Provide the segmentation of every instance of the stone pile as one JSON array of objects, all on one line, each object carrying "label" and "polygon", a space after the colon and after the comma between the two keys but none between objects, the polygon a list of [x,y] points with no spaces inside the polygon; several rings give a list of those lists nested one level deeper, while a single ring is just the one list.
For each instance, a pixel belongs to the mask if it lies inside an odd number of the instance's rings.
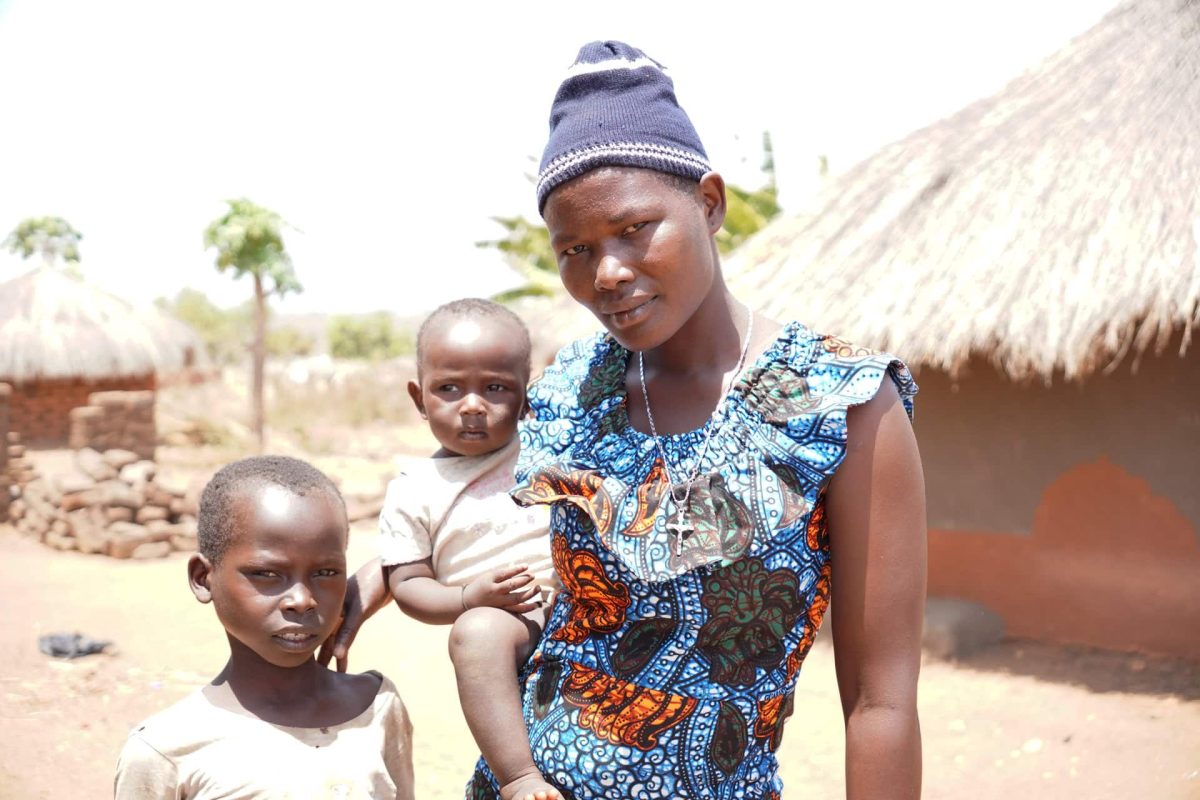
[{"label": "stone pile", "polygon": [[91,393],[88,398],[88,405],[75,408],[70,411],[69,446],[74,449],[92,448],[101,452],[116,449],[133,451],[139,458],[153,460],[157,438],[155,422],[155,393],[151,391],[107,391]]},{"label": "stone pile", "polygon": [[4,502],[0,502],[0,508],[4,513],[0,514],[0,521],[9,520],[15,522],[14,508],[18,514],[22,508],[16,503],[21,497],[25,486],[37,479],[39,474],[27,454],[18,432],[10,430],[6,433],[2,447],[4,467],[0,472],[0,492],[5,493]]},{"label": "stone pile", "polygon": [[165,556],[173,550],[192,551],[196,549],[196,523],[200,486],[159,474],[156,464],[127,449],[110,449],[102,452],[86,447],[75,454],[76,471],[46,479],[38,478],[25,485],[21,498],[12,502],[8,513],[19,531],[58,549],[103,554],[118,558],[152,558]]},{"label": "stone pile", "polygon": [[[19,445],[19,440],[15,442],[8,442],[7,437],[9,424],[11,393],[11,388],[8,384],[0,383],[0,523],[8,520],[8,508],[11,500],[19,494],[19,489],[14,486],[10,489],[10,485],[14,483],[10,478],[8,468],[9,448],[14,444]],[[24,451],[20,449],[20,455],[24,456]]]},{"label": "stone pile", "polygon": [[6,448],[7,462],[6,469],[8,484],[22,488],[39,477],[37,470],[31,460],[27,457],[25,445],[21,441],[20,434],[16,431],[8,431],[6,437]]}]

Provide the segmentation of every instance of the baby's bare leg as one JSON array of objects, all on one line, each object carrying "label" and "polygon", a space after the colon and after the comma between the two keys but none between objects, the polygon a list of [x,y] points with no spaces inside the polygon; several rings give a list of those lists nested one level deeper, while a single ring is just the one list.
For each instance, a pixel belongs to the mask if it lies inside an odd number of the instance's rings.
[{"label": "baby's bare leg", "polygon": [[455,670],[462,709],[473,736],[501,787],[501,795],[504,800],[561,800],[561,794],[547,783],[534,763],[522,712],[517,672],[531,653],[540,631],[536,622],[495,608],[482,607],[467,610],[455,622],[450,634],[449,647]]}]

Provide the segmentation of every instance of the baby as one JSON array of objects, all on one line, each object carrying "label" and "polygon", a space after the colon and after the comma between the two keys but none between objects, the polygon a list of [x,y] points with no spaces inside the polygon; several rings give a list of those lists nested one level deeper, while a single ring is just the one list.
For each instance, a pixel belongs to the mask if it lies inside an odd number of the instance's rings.
[{"label": "baby", "polygon": [[[367,564],[355,575],[361,606],[351,591],[345,621],[332,651],[342,669],[358,626],[392,597],[406,614],[429,624],[451,624],[463,619],[450,638],[462,706],[472,708],[476,694],[516,685],[516,671],[529,657],[540,635],[546,603],[556,584],[549,548],[548,513],[545,508],[521,508],[510,498],[519,446],[516,426],[525,413],[531,346],[527,329],[515,313],[487,300],[463,299],[437,308],[421,326],[417,340],[417,380],[408,384],[409,395],[441,447],[429,458],[407,459],[399,476],[390,482],[380,520],[380,558]],[[468,652],[459,633],[472,608],[495,607],[512,613],[488,622],[488,653]],[[477,742],[495,733],[495,726],[466,715]],[[523,736],[515,762],[532,762]],[[551,789],[533,797],[558,798]],[[497,775],[505,775],[505,765],[492,765]],[[512,691],[512,700],[519,716],[519,697]]]},{"label": "baby", "polygon": [[327,476],[303,461],[279,456],[259,456],[235,462],[218,471],[203,491],[199,512],[199,551],[188,563],[189,586],[199,602],[212,604],[228,638],[229,661],[212,682],[134,728],[120,755],[115,782],[116,800],[238,798],[413,798],[410,720],[392,682],[375,672],[352,675],[329,671],[313,657],[337,626],[346,592],[347,519],[341,495]]}]

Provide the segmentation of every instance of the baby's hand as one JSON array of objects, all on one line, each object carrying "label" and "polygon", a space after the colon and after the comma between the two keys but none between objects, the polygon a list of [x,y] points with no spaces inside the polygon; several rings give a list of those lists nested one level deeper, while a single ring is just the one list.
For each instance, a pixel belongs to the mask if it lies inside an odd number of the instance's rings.
[{"label": "baby's hand", "polygon": [[470,608],[488,606],[519,614],[538,608],[540,603],[535,600],[540,592],[533,575],[527,571],[527,565],[522,564],[495,570],[489,575],[481,576],[466,586],[463,597],[464,605]]}]

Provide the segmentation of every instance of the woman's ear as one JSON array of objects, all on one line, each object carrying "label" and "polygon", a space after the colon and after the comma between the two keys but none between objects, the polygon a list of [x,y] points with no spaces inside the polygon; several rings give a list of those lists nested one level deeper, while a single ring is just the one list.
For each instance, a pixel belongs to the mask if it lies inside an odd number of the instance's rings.
[{"label": "woman's ear", "polygon": [[701,177],[698,187],[705,211],[707,224],[710,235],[716,235],[720,230],[723,224],[727,210],[726,197],[726,190],[723,178],[717,172],[709,172]]},{"label": "woman's ear", "polygon": [[207,557],[198,553],[190,557],[187,568],[190,588],[198,601],[202,603],[210,603],[212,598],[210,583],[213,566]]},{"label": "woman's ear", "polygon": [[408,393],[420,415],[422,419],[428,419],[426,411],[424,407],[421,389],[419,384],[415,381],[410,380],[407,385]]}]

